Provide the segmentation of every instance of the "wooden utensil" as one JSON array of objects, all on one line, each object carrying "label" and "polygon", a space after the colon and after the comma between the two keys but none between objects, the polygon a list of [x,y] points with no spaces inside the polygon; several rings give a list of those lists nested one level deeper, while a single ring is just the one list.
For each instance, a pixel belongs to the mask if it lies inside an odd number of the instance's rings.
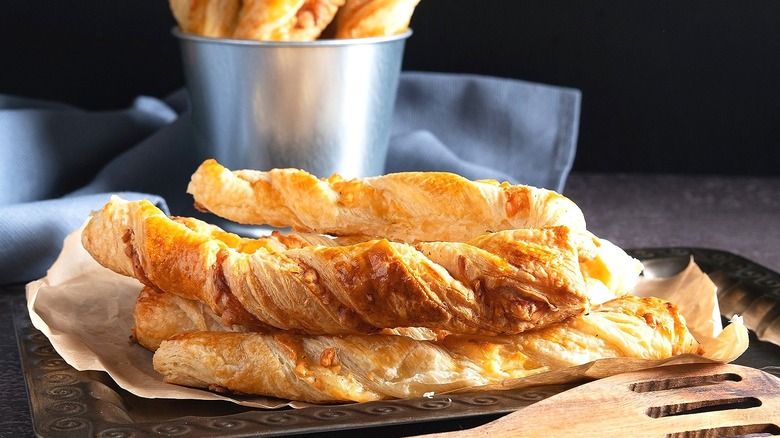
[{"label": "wooden utensil", "polygon": [[474,429],[430,435],[425,437],[469,437],[473,436],[500,437],[558,437],[567,436],[608,438],[613,437],[692,437],[780,436],[780,378],[759,370],[743,366],[726,364],[686,364],[661,367],[618,375],[584,384],[551,397]]}]

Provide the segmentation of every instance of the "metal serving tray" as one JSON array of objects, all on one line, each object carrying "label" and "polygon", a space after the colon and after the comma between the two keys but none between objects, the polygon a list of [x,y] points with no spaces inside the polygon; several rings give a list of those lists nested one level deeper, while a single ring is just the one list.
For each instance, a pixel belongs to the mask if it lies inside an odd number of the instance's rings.
[{"label": "metal serving tray", "polygon": [[[319,436],[336,436],[342,433],[355,433],[358,428],[377,437],[419,434],[473,427],[489,421],[572,387],[567,384],[526,389],[469,394],[443,395],[425,398],[274,410],[252,409],[224,402],[188,401],[139,398],[118,387],[104,372],[77,372],[57,354],[45,336],[32,326],[23,298],[14,303],[14,320],[28,392],[34,430],[38,437],[141,437],[152,436],[223,437],[276,436],[315,433]],[[737,362],[780,375],[780,346],[758,340],[757,336],[780,328],[780,274],[729,252],[695,248],[654,248],[628,251],[645,263],[646,271],[656,276],[670,276],[683,269],[691,256],[719,287],[718,297],[723,315],[742,314],[747,327],[751,329],[751,347]]]}]

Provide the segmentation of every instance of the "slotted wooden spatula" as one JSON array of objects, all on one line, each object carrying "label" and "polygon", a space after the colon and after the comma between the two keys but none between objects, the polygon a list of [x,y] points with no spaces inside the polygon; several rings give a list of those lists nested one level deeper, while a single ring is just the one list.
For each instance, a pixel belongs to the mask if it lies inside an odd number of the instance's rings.
[{"label": "slotted wooden spatula", "polygon": [[469,437],[474,436],[497,437],[556,437],[575,436],[607,438],[612,437],[695,437],[780,436],[780,378],[759,370],[738,365],[720,364],[687,364],[661,367],[613,376],[585,384],[551,397],[474,429],[431,435],[425,437]]}]

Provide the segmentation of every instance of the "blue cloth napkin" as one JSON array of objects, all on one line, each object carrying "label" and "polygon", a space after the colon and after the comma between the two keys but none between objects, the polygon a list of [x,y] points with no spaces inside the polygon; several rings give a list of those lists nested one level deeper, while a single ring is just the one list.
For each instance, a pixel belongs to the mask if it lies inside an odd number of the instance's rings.
[{"label": "blue cloth napkin", "polygon": [[[64,104],[0,95],[0,284],[15,284],[42,277],[61,250],[63,238],[82,224],[90,212],[103,206],[113,193],[128,199],[149,199],[169,214],[200,217],[214,222],[214,218],[197,212],[185,190],[191,174],[204,159],[195,150],[185,89],[163,99],[139,96],[130,107],[115,111],[87,111]],[[401,78],[385,172],[420,170],[452,171],[471,179],[494,179],[543,187],[562,192],[575,155],[581,96],[579,90],[501,78],[439,73],[403,72]]]},{"label": "blue cloth napkin", "polygon": [[414,170],[427,171],[437,170],[454,172],[470,179],[493,179],[542,187],[562,192],[574,159],[578,132],[581,94],[577,90],[521,81],[482,76],[408,72],[403,75],[398,94],[390,147],[387,159],[386,172]]}]

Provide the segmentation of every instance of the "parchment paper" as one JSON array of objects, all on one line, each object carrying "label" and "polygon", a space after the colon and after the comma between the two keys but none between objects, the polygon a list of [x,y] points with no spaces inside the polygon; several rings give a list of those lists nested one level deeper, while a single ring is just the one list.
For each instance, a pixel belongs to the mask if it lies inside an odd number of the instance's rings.
[{"label": "parchment paper", "polygon": [[[26,288],[29,314],[33,325],[45,335],[64,360],[76,369],[104,371],[122,388],[140,397],[177,399],[224,400],[247,406],[273,409],[287,406],[302,407],[310,404],[263,397],[235,399],[207,391],[164,383],[161,376],[152,368],[152,353],[130,339],[133,307],[142,286],[137,280],[122,276],[98,265],[80,244],[81,228],[66,237],[62,252],[43,278],[29,283]],[[709,362],[731,362],[748,348],[748,332],[738,316],[723,330],[717,302],[715,286],[692,260],[686,269],[674,277],[642,280],[636,294],[657,296],[676,303],[689,324],[691,331],[707,351],[707,356],[686,355],[659,361],[632,359],[606,359],[560,371],[545,373],[478,389],[515,388],[537,385],[566,383],[605,377],[619,373],[671,363]]]}]

